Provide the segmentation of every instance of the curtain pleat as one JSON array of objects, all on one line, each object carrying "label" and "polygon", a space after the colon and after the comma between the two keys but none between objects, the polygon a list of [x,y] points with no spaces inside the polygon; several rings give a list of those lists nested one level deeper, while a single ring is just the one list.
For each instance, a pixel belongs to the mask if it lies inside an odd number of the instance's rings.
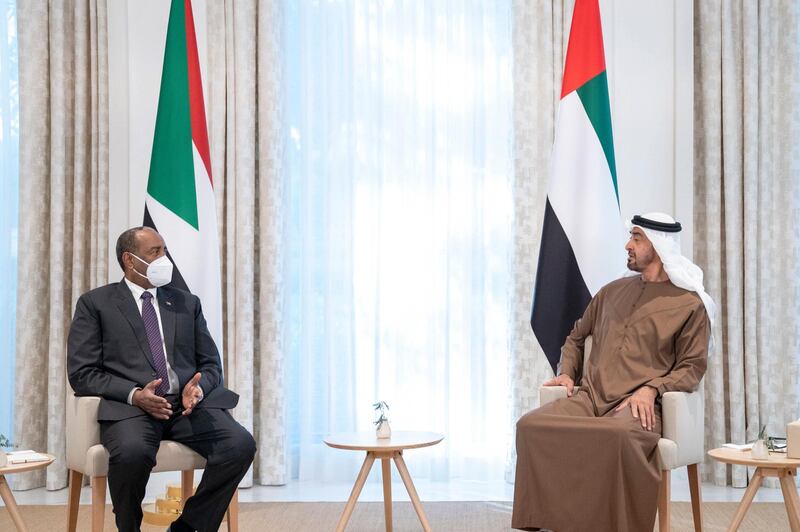
[{"label": "curtain pleat", "polygon": [[209,136],[222,248],[223,303],[226,383],[242,397],[233,416],[254,434],[258,447],[253,473],[244,478],[244,485],[255,483],[269,485],[285,484],[287,478],[284,386],[283,382],[282,315],[282,213],[280,113],[281,83],[281,2],[265,0],[238,0],[207,3],[209,76],[208,85]]},{"label": "curtain pleat", "polygon": [[[512,433],[516,422],[523,414],[539,406],[538,391],[542,382],[552,376],[552,371],[530,325],[532,299],[547,189],[549,162],[555,131],[555,118],[560,97],[561,81],[571,18],[573,2],[561,0],[514,0],[513,5],[513,76],[514,170],[513,193],[514,207],[512,263],[513,290],[509,299],[510,338],[509,361],[509,376],[512,402],[509,423]],[[513,482],[516,459],[513,436],[510,441],[505,476],[509,482]]]},{"label": "curtain pleat", "polygon": [[[794,229],[800,225],[800,43],[800,6],[791,0],[764,0],[757,2],[696,1],[695,8],[695,139],[694,254],[706,275],[706,288],[718,304],[718,316],[714,328],[716,347],[711,355],[705,382],[706,448],[716,448],[727,442],[753,441],[764,424],[769,435],[785,435],[786,424],[799,416],[798,385],[800,346],[800,267],[800,242]],[[718,485],[746,486],[747,468],[735,465],[729,474],[725,465],[707,459],[703,478]]]},{"label": "curtain pleat", "polygon": [[22,447],[51,452],[58,460],[46,470],[12,477],[15,490],[44,486],[54,490],[66,486],[64,418],[66,337],[77,296],[107,281],[108,171],[108,117],[106,11],[103,1],[84,0],[73,2],[20,2],[18,8],[20,131],[20,177],[16,361],[15,443]]}]

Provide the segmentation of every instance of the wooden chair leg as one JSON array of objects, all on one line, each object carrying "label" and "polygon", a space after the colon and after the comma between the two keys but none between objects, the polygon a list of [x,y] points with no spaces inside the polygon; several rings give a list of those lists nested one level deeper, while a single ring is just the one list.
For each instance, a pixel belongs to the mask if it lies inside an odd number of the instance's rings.
[{"label": "wooden chair leg", "polygon": [[91,477],[92,499],[92,532],[103,532],[104,526],[104,512],[106,504],[106,491],[107,477],[103,476]]},{"label": "wooden chair leg", "polygon": [[80,502],[80,495],[83,479],[83,474],[73,470],[69,470],[69,484],[68,505],[67,509],[68,513],[67,522],[68,526],[66,531],[70,532],[76,532],[77,520]]},{"label": "wooden chair leg", "polygon": [[181,510],[185,506],[186,502],[193,494],[194,489],[193,485],[194,475],[194,470],[182,470],[181,475]]},{"label": "wooden chair leg", "polygon": [[234,493],[230,502],[227,512],[228,532],[238,532],[238,518],[239,514],[238,497],[238,488]]},{"label": "wooden chair leg", "polygon": [[703,521],[702,512],[701,486],[700,481],[698,464],[690,464],[687,467],[693,517],[695,532],[702,532],[702,525]]},{"label": "wooden chair leg", "polygon": [[659,532],[668,532],[670,529],[670,510],[671,488],[671,470],[663,470],[658,502]]}]

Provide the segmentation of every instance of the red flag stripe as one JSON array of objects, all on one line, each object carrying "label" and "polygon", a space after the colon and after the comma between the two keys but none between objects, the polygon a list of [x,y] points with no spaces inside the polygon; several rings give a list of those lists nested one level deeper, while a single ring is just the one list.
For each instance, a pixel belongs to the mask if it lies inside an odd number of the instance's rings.
[{"label": "red flag stripe", "polygon": [[598,0],[576,0],[574,8],[563,78],[561,98],[580,87],[606,69],[605,63],[602,30]]},{"label": "red flag stripe", "polygon": [[210,164],[210,155],[201,76],[191,0],[185,0],[185,13],[189,90],[190,110],[193,141],[206,168],[207,174],[213,186],[213,182]]}]

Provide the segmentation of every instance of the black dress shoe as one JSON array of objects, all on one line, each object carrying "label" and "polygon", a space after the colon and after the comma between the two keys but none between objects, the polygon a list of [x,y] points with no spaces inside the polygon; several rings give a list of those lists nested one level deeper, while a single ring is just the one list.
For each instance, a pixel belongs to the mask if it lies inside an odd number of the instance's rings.
[{"label": "black dress shoe", "polygon": [[166,530],[166,532],[195,532],[194,529],[189,526],[179,518],[171,524]]}]

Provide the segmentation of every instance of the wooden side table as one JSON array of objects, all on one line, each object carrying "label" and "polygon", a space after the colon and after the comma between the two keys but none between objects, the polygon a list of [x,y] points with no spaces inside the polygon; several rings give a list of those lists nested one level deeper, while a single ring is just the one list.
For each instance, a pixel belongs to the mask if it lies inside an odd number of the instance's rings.
[{"label": "wooden side table", "polygon": [[22,518],[12,492],[5,478],[5,475],[32,471],[45,468],[51,464],[56,459],[53,455],[42,453],[48,455],[48,460],[44,461],[24,463],[20,464],[8,464],[0,468],[0,495],[16,527],[19,532],[27,532],[27,529]]},{"label": "wooden side table", "polygon": [[716,448],[707,453],[714,459],[726,463],[755,467],[756,469],[738,507],[732,523],[728,529],[729,532],[735,532],[740,525],[764,477],[775,477],[779,478],[790,525],[792,532],[800,532],[800,500],[795,484],[797,469],[800,465],[800,459],[790,459],[783,453],[770,453],[769,460],[761,460],[753,459],[749,450],[743,451],[727,448]]},{"label": "wooden side table", "polygon": [[390,461],[393,460],[403,481],[415,510],[425,531],[430,532],[431,528],[426,517],[402,455],[404,450],[435,445],[444,439],[443,435],[431,432],[393,431],[390,439],[378,439],[374,432],[365,432],[335,434],[325,438],[324,441],[329,447],[348,450],[366,451],[366,456],[342,515],[336,527],[337,532],[344,531],[373,464],[376,459],[381,459],[383,484],[385,520],[387,532],[392,532],[392,506]]}]

